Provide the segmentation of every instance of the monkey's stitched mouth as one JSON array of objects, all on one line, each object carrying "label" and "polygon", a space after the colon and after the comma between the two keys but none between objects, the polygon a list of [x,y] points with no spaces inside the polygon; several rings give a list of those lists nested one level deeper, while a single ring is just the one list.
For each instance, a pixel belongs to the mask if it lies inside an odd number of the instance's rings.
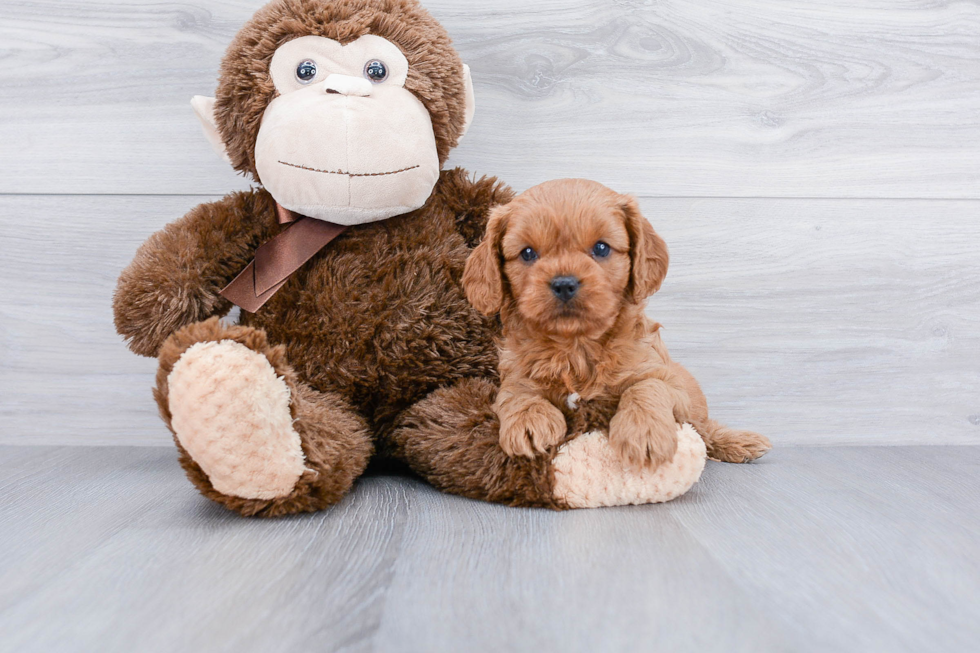
[{"label": "monkey's stitched mouth", "polygon": [[326,174],[345,175],[351,177],[368,177],[392,175],[419,168],[420,166],[416,165],[397,170],[386,172],[364,173],[355,173],[339,170],[323,170],[296,164],[290,163],[279,160],[280,164],[309,171]]}]

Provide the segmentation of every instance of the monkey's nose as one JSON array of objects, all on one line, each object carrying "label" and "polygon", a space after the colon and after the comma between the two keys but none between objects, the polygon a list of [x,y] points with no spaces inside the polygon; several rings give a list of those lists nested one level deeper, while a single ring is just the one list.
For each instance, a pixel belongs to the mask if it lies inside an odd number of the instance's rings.
[{"label": "monkey's nose", "polygon": [[331,74],[324,80],[324,89],[326,93],[335,93],[350,96],[370,96],[372,92],[372,86],[371,82],[363,78],[338,74]]},{"label": "monkey's nose", "polygon": [[551,290],[555,296],[563,302],[567,302],[573,298],[581,285],[579,280],[573,276],[559,276],[553,278],[550,283]]}]

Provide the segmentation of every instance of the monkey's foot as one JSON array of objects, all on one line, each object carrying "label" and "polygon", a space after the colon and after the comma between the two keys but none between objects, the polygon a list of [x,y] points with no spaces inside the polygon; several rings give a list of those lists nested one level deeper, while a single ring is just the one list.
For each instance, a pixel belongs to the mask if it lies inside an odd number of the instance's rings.
[{"label": "monkey's foot", "polygon": [[290,405],[290,389],[263,354],[232,340],[197,342],[181,354],[167,378],[169,390],[168,406],[172,416],[171,425],[181,445],[206,474],[215,490],[226,495],[248,499],[274,499],[290,495],[306,468],[300,436],[294,428]]},{"label": "monkey's foot", "polygon": [[583,434],[561,446],[553,462],[555,483],[554,490],[556,498],[571,508],[581,508],[666,502],[686,493],[699,479],[705,465],[706,449],[703,440],[690,424],[678,426],[676,452],[671,460],[653,469],[626,467],[610,445],[606,436],[598,432]]}]

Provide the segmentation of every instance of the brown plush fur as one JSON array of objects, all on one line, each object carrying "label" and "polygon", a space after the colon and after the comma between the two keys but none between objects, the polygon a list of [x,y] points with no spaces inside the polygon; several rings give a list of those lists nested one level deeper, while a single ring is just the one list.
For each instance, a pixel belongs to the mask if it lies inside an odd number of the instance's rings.
[{"label": "brown plush fur", "polygon": [[[242,313],[241,326],[227,328],[208,318],[226,313],[231,306],[217,294],[248,262],[259,244],[278,232],[274,202],[264,189],[230,195],[219,202],[201,206],[147,240],[120,278],[114,301],[117,328],[137,353],[161,357],[155,396],[169,427],[167,378],[180,354],[195,342],[230,338],[266,355],[293,392],[293,414],[308,417],[297,424],[308,463],[320,476],[305,475],[291,496],[271,502],[230,498],[214,490],[201,470],[182,449],[181,462],[193,482],[206,496],[242,513],[268,516],[318,509],[338,500],[364,468],[372,446],[393,430],[397,416],[436,389],[470,378],[496,379],[496,320],[481,316],[468,304],[459,282],[472,245],[481,235],[491,206],[511,200],[512,193],[493,179],[470,180],[463,170],[444,171],[427,204],[417,211],[381,222],[352,227],[300,269],[257,314]],[[408,461],[422,473],[444,478],[456,472],[438,468],[438,462],[422,465],[426,447],[458,449],[466,445],[469,435],[446,427],[444,443],[429,439],[411,446],[414,458]],[[540,485],[526,500],[542,506],[552,481],[536,477],[535,481],[514,481],[511,494],[518,503],[522,485]],[[490,468],[486,486],[502,483]],[[496,490],[487,496],[505,496],[507,492]]]},{"label": "brown plush fur", "polygon": [[272,500],[246,499],[225,495],[214,489],[207,476],[174,437],[179,453],[179,461],[190,479],[205,496],[245,515],[276,516],[297,512],[319,510],[339,500],[364,470],[373,451],[372,438],[365,421],[352,410],[350,404],[338,394],[317,392],[301,381],[287,362],[285,349],[282,345],[272,346],[263,332],[253,328],[241,326],[222,326],[217,317],[182,328],[167,339],[160,353],[156,387],[154,393],[161,416],[167,425],[171,427],[171,415],[168,400],[168,379],[174,365],[186,349],[199,342],[231,340],[265,355],[278,376],[284,380],[292,397],[290,408],[294,427],[301,436],[302,447],[309,469],[303,473],[290,495]]},{"label": "brown plush fur", "polygon": [[399,419],[396,428],[387,440],[390,454],[405,461],[417,472],[439,489],[471,498],[512,505],[545,507],[559,509],[568,507],[553,497],[554,480],[550,462],[558,448],[550,450],[549,455],[533,459],[509,457],[498,445],[498,421],[491,408],[497,391],[495,384],[483,379],[466,379],[452,386],[440,389],[404,413]]},{"label": "brown plush fur", "polygon": [[[202,494],[245,515],[272,516],[319,509],[336,502],[351,487],[375,450],[401,459],[439,488],[471,497],[517,505],[565,507],[553,498],[554,472],[550,461],[557,447],[532,460],[509,458],[500,448],[492,407],[496,383],[498,319],[480,315],[467,301],[460,284],[466,259],[483,235],[491,207],[511,201],[513,193],[492,178],[473,180],[462,170],[444,171],[425,205],[418,210],[380,222],[351,227],[301,267],[257,314],[242,313],[241,326],[225,327],[216,320],[232,307],[219,293],[250,261],[259,245],[280,233],[274,199],[262,188],[200,206],[147,240],[121,275],[114,298],[115,325],[135,352],[160,359],[155,396],[165,422],[170,426],[168,378],[181,354],[195,343],[230,339],[264,355],[291,392],[290,408],[308,468],[290,494],[274,500],[241,499],[217,492],[201,468],[179,444],[180,462]],[[443,29],[413,0],[277,0],[259,11],[235,39],[224,60],[217,94],[216,121],[234,166],[257,180],[253,148],[262,114],[275,93],[267,68],[274,52],[285,40],[319,34],[345,43],[371,32],[400,46],[411,66],[406,86],[430,112],[440,160],[444,162],[463,129],[465,96],[462,66]],[[597,405],[568,418],[578,431],[603,420],[608,411]]]},{"label": "brown plush fur", "polygon": [[367,34],[379,35],[399,46],[409,62],[409,72],[405,87],[419,98],[430,114],[434,130],[440,163],[444,163],[451,149],[456,146],[464,124],[465,89],[462,63],[443,27],[414,0],[277,0],[260,9],[240,31],[229,48],[222,63],[215,110],[218,128],[234,167],[260,181],[255,165],[254,146],[264,110],[277,94],[268,69],[275,50],[284,43],[299,36],[312,35],[329,38],[345,44]]},{"label": "brown plush fur", "polygon": [[[618,194],[598,183],[581,180],[560,180],[538,185],[492,213],[486,239],[469,259],[463,280],[469,301],[486,313],[500,312],[504,330],[500,364],[502,383],[494,408],[500,420],[500,445],[508,454],[529,457],[548,451],[567,437],[567,412],[561,409],[570,394],[605,405],[614,412],[607,421],[610,444],[627,464],[656,466],[670,460],[676,451],[676,422],[692,421],[718,456],[745,459],[768,449],[768,440],[754,433],[732,431],[708,420],[706,402],[693,376],[670,359],[655,325],[644,316],[645,299],[661,286],[668,267],[667,247],[640,212],[634,199]],[[571,300],[561,301],[551,289],[552,279],[573,276],[581,285]],[[593,247],[600,241],[610,246],[609,256],[594,256]],[[525,261],[520,252],[531,247],[535,258]]]},{"label": "brown plush fur", "polygon": [[[114,299],[115,324],[135,352],[161,358],[155,395],[164,419],[170,425],[168,377],[181,353],[197,342],[231,339],[265,355],[291,391],[291,409],[309,470],[289,495],[272,501],[228,497],[215,490],[198,464],[181,448],[181,465],[204,495],[244,514],[270,516],[318,509],[337,501],[363,470],[374,447],[399,456],[438,486],[462,494],[522,505],[551,505],[552,473],[548,462],[512,464],[499,449],[492,421],[476,425],[489,410],[496,376],[498,320],[481,316],[466,300],[460,282],[466,258],[482,236],[490,207],[511,200],[512,193],[493,179],[471,180],[463,170],[444,171],[426,204],[418,210],[380,222],[351,227],[310,260],[255,314],[242,313],[241,326],[224,327],[215,320],[232,307],[218,292],[248,264],[258,246],[280,233],[274,199],[262,188],[200,206],[149,239],[120,277]],[[255,177],[254,146],[263,111],[276,94],[267,68],[274,52],[283,42],[305,35],[320,35],[346,43],[368,33],[388,39],[403,51],[410,65],[406,86],[429,111],[441,162],[458,140],[466,117],[463,67],[443,28],[413,0],[276,0],[257,12],[232,43],[222,65],[216,108],[218,128],[235,168]]]}]

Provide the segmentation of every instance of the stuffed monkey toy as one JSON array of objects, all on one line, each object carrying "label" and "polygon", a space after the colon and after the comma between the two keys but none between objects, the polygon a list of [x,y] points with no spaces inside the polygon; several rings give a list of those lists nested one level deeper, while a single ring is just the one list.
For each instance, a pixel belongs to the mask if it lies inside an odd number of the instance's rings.
[{"label": "stuffed monkey toy", "polygon": [[[322,509],[342,499],[374,455],[399,460],[440,490],[482,500],[555,509],[664,501],[684,493],[698,478],[705,462],[706,446],[690,426],[681,426],[675,459],[656,469],[625,469],[612,453],[603,435],[605,411],[583,406],[570,416],[567,441],[534,458],[509,457],[499,448],[497,419],[491,408],[497,388],[497,319],[483,316],[469,305],[459,283],[467,257],[482,237],[490,207],[510,201],[513,192],[492,178],[473,179],[461,169],[441,170],[449,153],[466,131],[475,111],[471,77],[443,28],[414,0],[276,0],[258,11],[236,36],[222,62],[216,99],[198,97],[191,101],[209,140],[235,169],[261,185],[197,207],[149,238],[120,277],[114,299],[115,325],[135,353],[160,360],[154,395],[189,479],[206,497],[244,515],[274,516]],[[714,458],[742,461],[745,451],[721,445],[709,452]],[[235,303],[243,309],[237,326],[220,322]]]}]

